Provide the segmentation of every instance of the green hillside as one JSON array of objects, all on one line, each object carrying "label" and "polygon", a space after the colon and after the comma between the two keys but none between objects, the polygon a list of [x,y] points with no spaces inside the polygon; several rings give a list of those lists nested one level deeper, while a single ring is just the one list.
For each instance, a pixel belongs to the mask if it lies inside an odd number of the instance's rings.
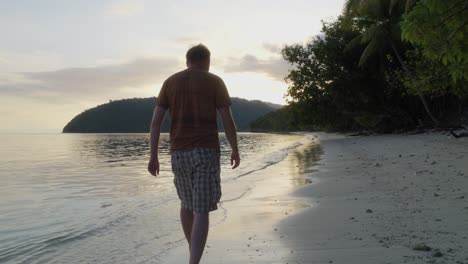
[{"label": "green hillside", "polygon": [[[151,97],[149,98],[138,98],[117,100],[106,103],[84,111],[73,118],[63,129],[63,133],[144,133],[149,131],[154,108],[156,106],[157,98]],[[256,100],[250,101],[245,99],[237,98],[232,98],[232,107],[233,115],[239,131],[250,131],[250,124],[258,118],[268,113],[277,109],[282,106]],[[167,114],[162,127],[162,132],[168,132],[170,124],[168,118]],[[221,123],[218,117],[218,127]]]},{"label": "green hillside", "polygon": [[290,107],[286,106],[281,108],[274,111],[268,113],[260,117],[254,121],[250,125],[251,131],[256,132],[281,132],[296,131],[301,129],[295,124],[294,119],[294,115]]}]

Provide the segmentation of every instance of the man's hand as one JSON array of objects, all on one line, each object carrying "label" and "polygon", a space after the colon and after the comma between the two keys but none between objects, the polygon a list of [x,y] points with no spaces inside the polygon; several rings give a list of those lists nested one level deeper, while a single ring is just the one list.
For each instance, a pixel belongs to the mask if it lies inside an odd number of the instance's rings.
[{"label": "man's hand", "polygon": [[155,176],[159,175],[159,162],[158,158],[150,158],[148,165],[148,171],[151,175]]},{"label": "man's hand", "polygon": [[237,145],[237,135],[236,126],[232,116],[231,110],[230,106],[228,106],[224,107],[218,108],[218,111],[221,117],[226,136],[232,149],[231,159],[231,163],[232,169],[234,169],[238,167],[240,163],[240,158]]},{"label": "man's hand", "polygon": [[240,156],[238,151],[232,151],[231,158],[231,163],[232,169],[234,169],[238,167],[240,163]]},{"label": "man's hand", "polygon": [[148,170],[151,175],[156,176],[159,174],[159,163],[158,154],[159,148],[160,128],[165,115],[167,109],[164,108],[158,105],[156,106],[154,111],[150,129],[150,159],[148,165]]}]

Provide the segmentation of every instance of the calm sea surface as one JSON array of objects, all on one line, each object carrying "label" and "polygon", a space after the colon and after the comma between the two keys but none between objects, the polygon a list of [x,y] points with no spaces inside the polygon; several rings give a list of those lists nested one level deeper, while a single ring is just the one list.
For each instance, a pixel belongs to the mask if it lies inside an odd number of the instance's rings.
[{"label": "calm sea surface", "polygon": [[[170,249],[185,243],[179,220],[179,202],[173,185],[168,150],[168,134],[162,134],[160,155],[161,173],[156,179],[146,171],[149,154],[149,134],[3,134],[0,138],[0,263],[160,263]],[[302,136],[293,135],[239,133],[239,143],[242,159],[241,168],[234,170],[229,169],[230,148],[225,137],[221,133],[223,195],[220,209],[212,215],[211,224],[216,225],[223,221],[226,211],[222,202],[239,198],[249,187],[248,177],[251,172],[260,170],[283,159],[289,149],[298,146]]]}]

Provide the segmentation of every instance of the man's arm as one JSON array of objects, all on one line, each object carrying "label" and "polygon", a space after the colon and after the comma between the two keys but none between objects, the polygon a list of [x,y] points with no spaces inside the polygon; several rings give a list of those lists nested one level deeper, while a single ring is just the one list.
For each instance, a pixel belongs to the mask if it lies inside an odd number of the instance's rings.
[{"label": "man's arm", "polygon": [[150,159],[148,165],[148,170],[151,175],[155,176],[159,174],[159,161],[158,156],[159,148],[160,128],[166,112],[167,110],[161,106],[157,106],[154,111],[150,129],[150,148],[151,154]]},{"label": "man's arm", "polygon": [[231,159],[231,163],[232,169],[234,169],[239,166],[240,162],[240,158],[238,149],[237,140],[237,135],[236,126],[234,120],[233,120],[230,106],[228,106],[224,107],[218,108],[219,113],[220,113],[225,133],[232,149]]}]

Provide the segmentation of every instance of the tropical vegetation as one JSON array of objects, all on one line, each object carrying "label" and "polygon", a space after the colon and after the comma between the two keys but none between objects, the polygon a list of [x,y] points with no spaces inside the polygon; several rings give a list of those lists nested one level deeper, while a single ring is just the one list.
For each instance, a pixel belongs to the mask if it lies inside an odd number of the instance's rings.
[{"label": "tropical vegetation", "polygon": [[333,130],[337,131],[366,130],[385,132],[421,127],[453,127],[467,122],[468,112],[468,43],[466,35],[468,31],[468,0],[347,0],[341,16],[333,21],[323,22],[322,32],[305,45],[298,44],[285,46],[282,52],[284,59],[291,64],[292,68],[286,78],[289,85],[287,92],[288,107],[268,114],[252,124],[252,129],[291,130]]}]

